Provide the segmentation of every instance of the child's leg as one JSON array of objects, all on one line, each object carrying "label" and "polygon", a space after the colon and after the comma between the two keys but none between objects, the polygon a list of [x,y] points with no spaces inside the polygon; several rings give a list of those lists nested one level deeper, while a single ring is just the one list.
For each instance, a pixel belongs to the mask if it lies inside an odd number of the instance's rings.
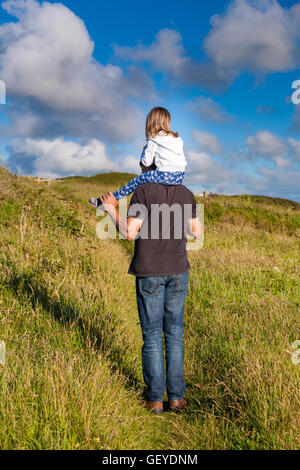
[{"label": "child's leg", "polygon": [[131,181],[115,192],[113,193],[114,197],[118,200],[122,198],[126,197],[134,191],[140,185],[149,182],[149,176],[147,177],[145,176],[149,173],[151,173],[157,170],[153,170],[142,174],[138,176],[131,180]]},{"label": "child's leg", "polygon": [[138,186],[146,183],[150,182],[169,185],[177,185],[181,184],[184,178],[184,172],[164,172],[157,170],[152,170],[142,174],[138,176],[132,180],[127,184],[117,191],[113,193],[115,198],[118,200],[127,196],[137,189]]},{"label": "child's leg", "polygon": [[154,182],[167,185],[179,185],[183,183],[185,173],[183,172],[169,172],[156,170],[157,172],[156,181],[154,181]]}]

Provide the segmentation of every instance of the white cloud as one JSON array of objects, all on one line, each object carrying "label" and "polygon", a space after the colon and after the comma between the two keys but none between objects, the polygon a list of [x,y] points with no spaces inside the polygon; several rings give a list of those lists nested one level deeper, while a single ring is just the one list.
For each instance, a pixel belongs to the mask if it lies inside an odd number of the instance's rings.
[{"label": "white cloud", "polygon": [[[279,176],[275,178],[281,181],[281,191],[286,191],[280,193],[279,186],[276,191],[277,197],[288,197],[286,194],[291,198],[300,199],[300,184],[298,190],[294,189],[294,193],[290,192],[293,190],[289,186],[289,179],[291,176],[291,186],[293,181],[299,181],[300,175],[300,141],[292,138],[282,138],[266,130],[257,132],[254,136],[250,136],[245,140],[248,147],[248,154],[247,152],[248,161],[252,160],[252,164],[256,162],[256,157],[260,157],[259,162],[267,165],[261,168],[253,166],[252,171],[262,176],[258,179],[252,178],[252,184],[259,185],[256,187],[262,191],[267,188],[269,195],[275,194],[271,187],[268,187],[268,180],[274,174]],[[269,162],[274,162],[275,168],[270,168]]]},{"label": "white cloud", "polygon": [[259,194],[268,195],[274,197],[283,197],[289,199],[300,201],[300,172],[292,168],[284,171],[264,168],[258,169],[259,178],[248,178],[248,186],[252,194],[258,191]]},{"label": "white cloud", "polygon": [[289,159],[285,158],[284,158],[280,155],[274,157],[274,160],[278,168],[283,168],[287,167],[291,165],[291,161]]},{"label": "white cloud", "polygon": [[105,145],[100,141],[93,139],[85,145],[71,141],[67,141],[62,138],[58,138],[53,140],[25,138],[25,139],[14,139],[10,147],[10,164],[21,165],[23,169],[27,169],[27,173],[34,175],[45,176],[51,176],[86,175],[108,170],[116,170],[117,166],[107,155]]},{"label": "white cloud", "polygon": [[290,147],[292,155],[295,160],[300,162],[300,141],[296,140],[292,138],[288,138],[287,141]]},{"label": "white cloud", "polygon": [[213,59],[219,70],[233,76],[245,70],[255,73],[266,73],[296,69],[299,65],[298,45],[300,34],[300,3],[296,4],[289,9],[283,7],[275,0],[258,0],[254,1],[244,0],[234,0],[223,15],[214,15],[211,19],[212,27],[204,42],[204,48],[209,57]]},{"label": "white cloud", "polygon": [[[253,136],[249,136],[246,142],[248,146],[247,158],[242,160],[244,164],[240,165],[241,158],[236,158],[236,152],[227,152],[225,157],[221,160],[219,155],[217,159],[213,158],[213,151],[217,151],[219,142],[214,135],[193,131],[194,141],[200,146],[187,152],[188,163],[185,180],[187,184],[193,185],[195,191],[206,190],[212,192],[218,192],[230,194],[258,194],[275,197],[283,197],[300,201],[300,169],[299,165],[300,157],[300,141],[290,138],[284,139],[268,131],[259,131]],[[274,168],[270,167],[269,162],[274,162]],[[206,151],[204,151],[204,145],[206,145]],[[262,158],[256,159],[257,155]]]},{"label": "white cloud", "polygon": [[234,171],[228,169],[214,161],[208,153],[191,150],[187,152],[187,159],[188,163],[185,181],[189,184],[196,184],[200,185],[199,189],[203,190],[204,189],[212,192],[225,191],[232,187],[232,182],[235,177]]},{"label": "white cloud", "polygon": [[[188,167],[185,180],[188,185],[192,185],[196,192],[204,190],[215,193],[238,194],[257,194],[275,197],[282,197],[298,201],[300,202],[300,173],[299,168],[291,165],[284,165],[275,169],[260,167],[254,169],[250,174],[248,170],[237,167],[235,168],[228,168],[221,164],[216,162],[206,153],[193,151],[188,153]],[[226,165],[232,165],[229,158]]]},{"label": "white cloud", "polygon": [[132,155],[128,155],[128,156],[120,158],[117,161],[117,167],[120,169],[117,171],[127,171],[127,172],[139,174],[141,170],[139,163],[139,159],[138,159]]},{"label": "white cloud", "polygon": [[10,156],[7,162],[11,168],[21,168],[24,174],[34,175],[44,177],[54,177],[76,175],[89,175],[102,172],[111,171],[122,171],[136,173],[140,173],[139,160],[132,155],[129,155],[115,159],[110,158],[104,143],[96,139],[92,139],[84,143],[80,143],[64,139],[60,137],[52,140],[46,139],[21,138],[13,139],[11,144],[8,148]]},{"label": "white cloud", "polygon": [[247,146],[249,147],[251,152],[255,155],[272,157],[281,156],[285,155],[287,151],[287,146],[283,139],[280,138],[274,134],[269,131],[265,130],[266,131],[261,131],[257,132],[254,136],[249,136],[246,141]]},{"label": "white cloud", "polygon": [[5,167],[7,166],[7,160],[4,156],[0,155],[0,166]]},{"label": "white cloud", "polygon": [[140,43],[133,47],[114,45],[114,51],[116,55],[133,62],[147,62],[152,64],[153,68],[164,73],[169,77],[177,79],[186,84],[202,85],[212,88],[224,88],[234,81],[236,76],[245,71],[258,75],[297,69],[300,64],[299,46],[300,32],[300,2],[288,8],[284,8],[275,0],[233,0],[229,5],[224,14],[213,15],[210,20],[211,28],[203,43],[203,50],[206,54],[208,60],[198,62],[189,56],[182,43],[182,36],[178,31],[171,29],[162,29],[157,33],[153,42],[149,46]]},{"label": "white cloud", "polygon": [[[65,6],[59,3],[38,2],[34,0],[8,0],[1,5],[10,14],[17,17],[19,21],[6,23],[0,26],[0,64],[1,78],[6,82],[8,95],[14,98],[13,114],[15,130],[23,135],[38,134],[37,129],[58,127],[61,119],[64,123],[65,130],[75,134],[80,134],[80,120],[84,130],[83,135],[87,134],[84,123],[87,122],[91,132],[114,141],[128,141],[140,131],[143,115],[136,105],[132,104],[130,98],[142,98],[152,91],[152,83],[145,73],[133,66],[125,76],[120,67],[109,64],[104,66],[93,58],[94,44],[90,37],[83,21]],[[21,104],[28,108],[24,118],[25,123],[20,122],[18,110]],[[51,118],[49,122],[46,115],[48,110]],[[39,124],[40,119],[45,122]]]},{"label": "white cloud", "polygon": [[[267,130],[259,131],[253,136],[249,136],[246,140],[246,144],[249,149],[248,157],[252,158],[257,156],[272,160],[278,168],[290,167],[294,163],[300,162],[300,141],[293,138],[286,138],[286,139],[279,137],[275,134]],[[295,168],[295,172],[299,172],[299,168]]]},{"label": "white cloud", "polygon": [[215,155],[219,154],[222,150],[221,144],[219,143],[218,138],[214,135],[208,132],[204,131],[193,130],[192,133],[192,138],[196,143],[200,150],[207,153],[211,155]]},{"label": "white cloud", "polygon": [[53,177],[75,175],[89,175],[105,171],[119,171],[138,172],[138,160],[131,155],[116,160],[112,160],[107,153],[105,145],[100,140],[92,139],[85,143],[79,143],[58,138],[53,140],[27,138],[23,139],[19,138],[13,140],[9,150],[10,154],[8,162],[11,168],[21,167],[22,171],[26,174],[42,176],[42,177],[49,176]]},{"label": "white cloud", "polygon": [[218,103],[209,97],[200,96],[187,103],[187,109],[201,119],[205,121],[212,121],[219,124],[226,124],[232,122],[235,118],[235,117],[227,113],[227,111]]},{"label": "white cloud", "polygon": [[184,53],[184,49],[181,43],[182,37],[178,31],[169,29],[163,29],[158,32],[153,43],[148,46],[141,44],[139,44],[133,47],[114,45],[114,51],[116,55],[135,62],[151,62],[157,69],[168,72],[172,72],[176,76],[179,74],[185,60]]},{"label": "white cloud", "polygon": [[149,45],[138,44],[133,47],[114,45],[114,49],[115,55],[124,59],[134,62],[146,62],[152,64],[153,68],[163,72],[169,76],[187,84],[203,85],[212,88],[224,88],[228,83],[228,78],[219,73],[217,69],[213,63],[203,63],[197,62],[187,55],[182,43],[182,36],[178,31],[171,29],[162,29],[157,34],[153,42]]}]

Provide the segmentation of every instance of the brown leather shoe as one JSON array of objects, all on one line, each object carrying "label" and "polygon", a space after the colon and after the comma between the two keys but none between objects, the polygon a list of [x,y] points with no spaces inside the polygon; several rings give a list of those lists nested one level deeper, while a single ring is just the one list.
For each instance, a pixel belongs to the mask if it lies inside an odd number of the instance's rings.
[{"label": "brown leather shoe", "polygon": [[179,400],[170,400],[169,405],[169,410],[175,412],[180,412],[184,410],[186,406],[186,400],[183,398]]},{"label": "brown leather shoe", "polygon": [[146,404],[147,407],[152,413],[157,414],[162,414],[163,412],[163,402],[155,401],[147,401]]}]

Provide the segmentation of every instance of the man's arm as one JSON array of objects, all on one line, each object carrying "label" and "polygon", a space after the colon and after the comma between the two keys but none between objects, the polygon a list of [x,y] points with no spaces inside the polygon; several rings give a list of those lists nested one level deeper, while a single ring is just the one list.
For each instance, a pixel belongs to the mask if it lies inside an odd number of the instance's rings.
[{"label": "man's arm", "polygon": [[197,215],[197,205],[194,196],[189,190],[188,195],[189,201],[188,201],[191,206],[192,210],[191,217],[187,222],[187,230],[188,234],[196,238],[200,238],[203,228],[201,223]]},{"label": "man's arm", "polygon": [[127,219],[122,218],[119,213],[117,206],[118,206],[118,202],[115,198],[111,192],[100,197],[100,199],[104,208],[108,213],[116,226],[117,230],[128,240],[131,241],[135,239],[139,231],[142,224],[143,220],[134,217],[130,217]]}]

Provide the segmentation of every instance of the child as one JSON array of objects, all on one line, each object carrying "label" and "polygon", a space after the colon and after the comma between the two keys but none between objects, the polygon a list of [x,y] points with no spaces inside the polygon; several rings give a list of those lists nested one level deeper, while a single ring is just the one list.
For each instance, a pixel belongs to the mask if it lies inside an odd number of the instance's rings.
[{"label": "child", "polygon": [[[118,200],[131,194],[138,186],[149,182],[167,185],[180,185],[183,181],[185,168],[187,164],[183,150],[183,141],[177,134],[170,129],[170,114],[167,109],[160,107],[155,107],[149,113],[147,117],[145,131],[147,143],[143,149],[140,162],[142,169],[146,167],[155,167],[155,170],[146,171],[132,180],[120,189],[113,193],[114,197]],[[89,202],[91,206],[96,207],[101,205],[100,198],[90,198]]]}]

